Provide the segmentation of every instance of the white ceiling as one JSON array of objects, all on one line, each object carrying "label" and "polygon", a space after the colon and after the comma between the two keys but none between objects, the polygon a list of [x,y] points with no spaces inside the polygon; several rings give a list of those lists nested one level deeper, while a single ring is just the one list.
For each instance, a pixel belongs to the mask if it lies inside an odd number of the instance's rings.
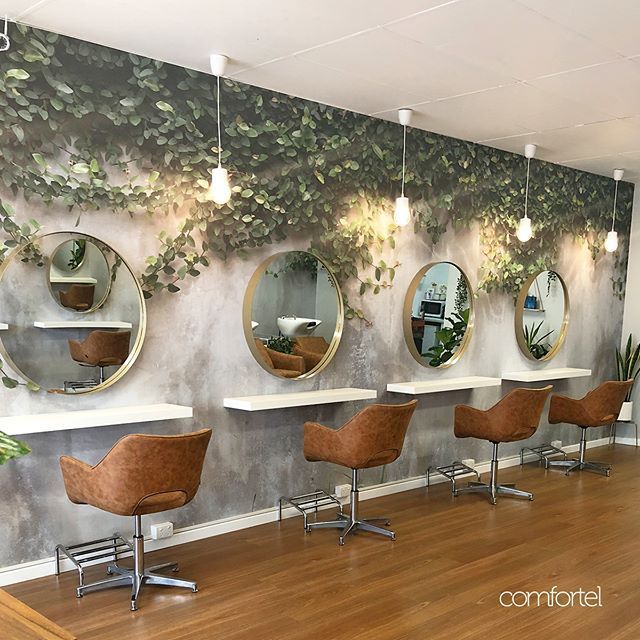
[{"label": "white ceiling", "polygon": [[626,168],[625,179],[640,180],[640,0],[244,0],[226,3],[219,0],[92,0],[5,0],[2,7],[13,20],[207,72],[209,53],[225,53],[232,59],[227,74],[244,82],[395,121],[398,107],[412,107],[415,112],[413,126],[521,153],[526,142],[539,145],[537,157],[608,176],[617,167]]}]

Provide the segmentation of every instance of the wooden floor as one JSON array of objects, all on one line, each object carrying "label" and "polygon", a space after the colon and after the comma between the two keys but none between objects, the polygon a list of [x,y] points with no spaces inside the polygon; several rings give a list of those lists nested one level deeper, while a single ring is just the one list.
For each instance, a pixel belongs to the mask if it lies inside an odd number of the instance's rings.
[{"label": "wooden floor", "polygon": [[[180,560],[182,577],[198,580],[200,593],[154,587],[144,588],[138,613],[128,612],[128,590],[118,589],[74,598],[75,576],[74,572],[7,587],[8,591],[81,639],[147,640],[328,639],[373,640],[486,638],[512,640],[543,638],[618,640],[640,638],[640,449],[621,445],[590,450],[589,458],[611,461],[615,466],[610,478],[582,472],[569,477],[531,465],[503,470],[499,478],[535,492],[534,502],[502,497],[494,508],[479,494],[452,498],[445,484],[362,502],[362,517],[382,513],[391,516],[397,542],[359,533],[340,548],[335,530],[317,530],[306,536],[299,518],[224,535],[151,554],[153,561]],[[602,587],[602,608],[502,608],[498,602],[501,591],[549,590],[555,585],[566,591]],[[103,571],[97,568],[88,578],[103,577]]]}]

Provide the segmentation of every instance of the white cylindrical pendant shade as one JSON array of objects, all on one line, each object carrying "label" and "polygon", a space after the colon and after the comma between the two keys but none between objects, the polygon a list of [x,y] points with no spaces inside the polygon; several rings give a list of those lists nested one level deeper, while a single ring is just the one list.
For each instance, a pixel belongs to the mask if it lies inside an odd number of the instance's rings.
[{"label": "white cylindrical pendant shade", "polygon": [[409,204],[409,200],[406,196],[396,197],[395,206],[394,221],[397,226],[406,226],[410,222],[411,218],[411,213]]},{"label": "white cylindrical pendant shade", "polygon": [[230,200],[231,194],[231,190],[229,182],[229,178],[227,169],[220,167],[218,167],[211,170],[211,185],[209,191],[209,196],[211,200],[220,205],[226,204]]},{"label": "white cylindrical pendant shade", "polygon": [[520,219],[517,231],[516,232],[517,238],[522,242],[527,242],[532,236],[531,219],[527,217],[524,217]]},{"label": "white cylindrical pendant shade", "polygon": [[618,235],[616,231],[610,231],[607,235],[604,245],[606,252],[615,252],[618,247]]}]

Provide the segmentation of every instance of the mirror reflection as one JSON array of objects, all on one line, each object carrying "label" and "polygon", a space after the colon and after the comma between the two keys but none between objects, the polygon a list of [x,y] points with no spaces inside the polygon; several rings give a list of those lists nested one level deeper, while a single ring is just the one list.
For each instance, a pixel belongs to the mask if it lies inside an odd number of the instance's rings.
[{"label": "mirror reflection", "polygon": [[[2,353],[8,364],[25,380],[51,392],[77,394],[105,388],[120,378],[137,358],[144,337],[146,314],[142,292],[135,276],[120,256],[100,240],[81,233],[58,232],[41,236],[10,254],[2,265],[0,273],[0,305],[3,321],[9,325],[0,335]],[[88,284],[94,287],[93,297],[73,293],[73,286]],[[61,278],[93,278],[96,282],[67,282]]]},{"label": "mirror reflection", "polygon": [[343,304],[337,281],[326,264],[313,254],[302,251],[291,251],[273,256],[263,263],[254,274],[245,296],[244,319],[244,331],[251,350],[258,363],[270,373],[282,378],[294,379],[310,377],[324,368],[334,354],[340,340],[343,322]]},{"label": "mirror reflection", "polygon": [[472,291],[467,277],[457,265],[449,262],[439,262],[426,266],[418,272],[411,283],[405,300],[404,321],[405,338],[409,349],[415,359],[424,366],[437,368],[449,366],[455,363],[462,354],[470,338],[473,324],[472,311]]},{"label": "mirror reflection", "polygon": [[525,284],[521,292],[517,303],[516,326],[516,332],[519,346],[524,355],[530,359],[541,361],[551,359],[557,352],[563,343],[568,322],[569,309],[568,296],[565,283],[555,271],[545,270],[531,277]]},{"label": "mirror reflection", "polygon": [[49,279],[51,294],[56,301],[65,308],[80,313],[89,313],[102,305],[108,296],[111,283],[111,276],[108,258],[109,250],[101,243],[81,238],[76,238],[61,243],[53,252],[49,265]]}]

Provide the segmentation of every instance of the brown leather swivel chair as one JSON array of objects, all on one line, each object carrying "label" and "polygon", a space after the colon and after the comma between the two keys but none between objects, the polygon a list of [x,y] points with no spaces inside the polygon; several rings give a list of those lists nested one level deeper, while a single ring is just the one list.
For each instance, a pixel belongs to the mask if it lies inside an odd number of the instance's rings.
[{"label": "brown leather swivel chair", "polygon": [[95,288],[95,284],[76,284],[70,286],[68,290],[59,292],[59,299],[62,306],[81,312],[88,311],[92,307],[94,302]]},{"label": "brown leather swivel chair", "polygon": [[607,381],[591,391],[581,399],[577,400],[561,395],[554,395],[551,399],[549,414],[549,422],[553,424],[564,423],[573,424],[581,428],[579,459],[561,460],[548,460],[549,467],[564,467],[566,476],[575,469],[590,471],[610,476],[611,465],[585,460],[586,448],[586,433],[588,427],[600,427],[613,424],[617,418],[628,391],[633,384],[633,380],[626,381]]},{"label": "brown leather swivel chair", "polygon": [[500,442],[511,442],[529,438],[536,432],[546,400],[552,389],[550,385],[540,389],[528,389],[522,388],[514,389],[488,410],[481,410],[465,405],[456,405],[455,410],[455,436],[461,438],[472,437],[490,441],[493,446],[491,464],[491,475],[489,484],[478,482],[470,482],[468,487],[455,490],[454,495],[470,492],[488,493],[491,504],[496,504],[497,495],[501,494],[527,498],[533,500],[533,493],[517,490],[513,484],[500,485],[497,481],[498,461],[498,446]]},{"label": "brown leather swivel chair", "polygon": [[129,356],[131,331],[115,331],[97,330],[91,332],[84,341],[72,340],[68,341],[71,358],[82,366],[99,367],[99,385],[106,380],[104,368],[108,366],[121,366]]},{"label": "brown leather swivel chair", "polygon": [[255,338],[255,344],[259,355],[262,361],[268,369],[272,370],[275,375],[286,378],[295,378],[306,372],[304,360],[301,356],[283,353],[266,347],[262,340]]},{"label": "brown leather swivel chair", "polygon": [[405,404],[395,405],[374,404],[366,407],[341,427],[335,430],[314,422],[305,422],[304,427],[304,456],[309,461],[325,461],[350,468],[352,472],[352,482],[350,496],[350,514],[338,514],[337,519],[333,521],[308,523],[307,532],[314,528],[340,528],[339,544],[343,545],[347,535],[358,530],[362,530],[381,534],[395,540],[394,532],[371,523],[378,520],[389,523],[387,518],[359,519],[358,508],[358,469],[382,466],[395,461],[401,454],[406,432],[417,403],[416,399]]},{"label": "brown leather swivel chair", "polygon": [[197,591],[197,583],[165,576],[156,572],[165,569],[177,570],[177,563],[169,563],[144,569],[144,540],[140,516],[185,506],[194,498],[198,489],[205,455],[212,432],[209,428],[192,433],[166,436],[135,434],[126,435],[117,442],[98,464],[92,467],[72,457],[62,456],[60,462],[65,488],[69,499],[75,504],[87,504],[114,514],[134,517],[133,568],[127,569],[114,564],[106,570],[115,577],[78,587],[76,593],[78,598],[89,592],[119,586],[131,586],[131,610],[136,610],[139,593],[143,584],[182,587]]},{"label": "brown leather swivel chair", "polygon": [[305,364],[306,370],[310,371],[314,368],[321,362],[330,346],[323,336],[302,336],[294,338],[294,347],[293,354],[303,357]]}]

